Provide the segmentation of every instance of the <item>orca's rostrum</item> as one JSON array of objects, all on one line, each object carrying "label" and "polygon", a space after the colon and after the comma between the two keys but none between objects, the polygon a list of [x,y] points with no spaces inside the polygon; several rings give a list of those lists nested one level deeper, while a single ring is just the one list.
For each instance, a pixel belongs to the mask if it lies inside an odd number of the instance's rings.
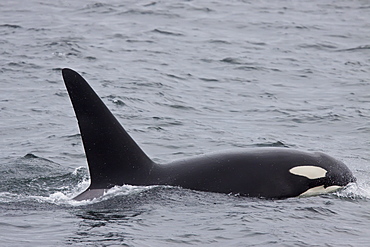
[{"label": "orca's rostrum", "polygon": [[238,194],[244,196],[280,199],[290,197],[319,194],[334,191],[356,180],[345,164],[325,154],[318,152],[305,152],[284,148],[263,148],[245,149],[201,155],[164,164],[159,164],[152,161],[129,135],[86,81],[76,72],[67,68],[62,70],[63,78],[67,88],[78,122],[89,168],[91,183],[88,189],[73,199],[80,200],[92,199],[103,195],[107,189],[125,184],[142,186],[153,185],[165,185],[178,186],[189,189],[203,191]]}]

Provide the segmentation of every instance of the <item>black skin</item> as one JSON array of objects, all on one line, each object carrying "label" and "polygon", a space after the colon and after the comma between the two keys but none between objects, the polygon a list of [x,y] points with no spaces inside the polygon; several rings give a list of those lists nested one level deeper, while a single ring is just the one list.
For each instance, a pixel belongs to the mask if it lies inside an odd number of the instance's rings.
[{"label": "black skin", "polygon": [[[319,186],[344,186],[356,180],[345,164],[325,154],[317,152],[313,153],[298,151],[286,148],[260,148],[214,153],[171,162],[167,164],[157,164],[149,158],[129,135],[85,80],[76,72],[70,69],[63,69],[62,73],[78,122],[88,163],[91,180],[90,187],[83,193],[73,199],[80,200],[92,199],[103,195],[104,191],[116,185],[120,186],[125,184],[136,185],[164,185],[179,186],[184,188],[202,191],[237,194],[244,196],[278,199],[298,196],[311,188]],[[316,166],[327,170],[326,177],[315,179],[310,179],[304,176],[294,175],[288,171],[295,166]]]}]

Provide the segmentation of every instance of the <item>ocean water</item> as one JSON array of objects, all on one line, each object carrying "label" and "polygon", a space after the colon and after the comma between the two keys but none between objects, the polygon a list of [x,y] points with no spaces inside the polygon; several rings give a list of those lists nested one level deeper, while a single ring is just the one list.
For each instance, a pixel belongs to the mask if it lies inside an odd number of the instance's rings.
[{"label": "ocean water", "polygon": [[[370,154],[370,83],[370,3],[366,1],[218,1],[72,1],[17,0],[0,2],[0,246],[368,246],[370,241]],[[226,149],[268,146],[278,146],[311,151],[322,151],[346,163],[359,181],[340,192],[315,197],[268,200],[194,191],[164,186],[137,187],[128,185],[112,189],[102,198],[87,202],[76,202],[70,199],[84,190],[89,184],[87,165],[74,113],[61,77],[63,67],[75,69],[85,77],[132,136],[151,158],[160,162]]]}]

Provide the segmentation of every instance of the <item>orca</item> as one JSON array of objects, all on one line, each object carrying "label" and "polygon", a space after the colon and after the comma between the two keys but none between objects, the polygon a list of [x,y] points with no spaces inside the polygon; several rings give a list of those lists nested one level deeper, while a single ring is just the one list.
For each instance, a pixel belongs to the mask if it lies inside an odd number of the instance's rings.
[{"label": "orca", "polygon": [[199,191],[214,192],[270,199],[282,199],[292,197],[313,195],[335,191],[356,180],[352,173],[344,163],[320,152],[309,152],[299,151],[288,148],[275,148],[277,147],[244,149],[207,154],[174,161],[167,164],[159,164],[150,159],[127,132],[81,75],[70,69],[62,69],[62,75],[76,115],[88,164],[91,182],[88,189],[73,199],[78,200],[89,200],[100,197],[109,189],[115,186],[130,185],[140,186],[161,185],[177,186],[182,188]]}]

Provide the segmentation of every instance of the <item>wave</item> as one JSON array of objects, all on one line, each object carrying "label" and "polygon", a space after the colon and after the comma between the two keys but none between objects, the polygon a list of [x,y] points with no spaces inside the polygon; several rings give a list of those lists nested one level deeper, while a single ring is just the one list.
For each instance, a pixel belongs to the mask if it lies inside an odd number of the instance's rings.
[{"label": "wave", "polygon": [[340,52],[345,51],[343,52],[350,51],[359,51],[368,50],[370,49],[370,45],[361,45],[356,47],[344,49],[337,50]]},{"label": "wave", "polygon": [[[168,191],[171,195],[173,188],[177,194],[181,189],[182,196],[185,191],[191,198],[193,193],[197,195],[200,193],[209,193],[182,189],[169,186],[134,186],[130,185],[116,186],[106,191],[106,192],[102,197],[91,200],[79,201],[72,200],[73,198],[86,189],[89,184],[89,180],[85,180],[73,188],[71,186],[66,192],[58,191],[45,196],[21,194],[8,192],[0,192],[0,206],[6,204],[14,204],[21,207],[30,207],[26,205],[32,205],[36,203],[35,207],[42,209],[42,205],[48,208],[53,205],[59,207],[76,207],[94,205],[98,205],[102,203],[106,204],[111,201],[119,201],[131,198],[138,199],[152,194],[159,198],[167,198],[166,194]],[[337,198],[342,200],[357,201],[366,201],[370,199],[370,184],[360,184],[354,183],[349,185],[342,190],[329,194],[321,195],[324,197]],[[247,201],[251,198],[230,194],[222,196],[228,197],[233,200],[239,201],[244,197]],[[158,195],[158,188],[160,192]],[[115,205],[118,203],[111,203]]]},{"label": "wave", "polygon": [[25,207],[34,203],[40,204],[71,207],[82,206],[95,204],[119,197],[128,196],[134,196],[159,186],[135,186],[129,185],[117,186],[110,189],[106,191],[106,192],[102,197],[91,200],[79,201],[73,200],[73,198],[86,189],[90,183],[88,179],[78,184],[75,188],[70,187],[69,190],[63,192],[61,191],[55,192],[45,196],[41,195],[27,195],[27,193],[22,193],[0,192],[0,204],[11,204],[15,203],[21,207]]},{"label": "wave", "polygon": [[345,187],[344,189],[334,193],[337,196],[342,199],[357,200],[369,200],[370,198],[370,183],[368,182],[363,182],[365,181],[362,182],[352,183]]},{"label": "wave", "polygon": [[[102,197],[88,201],[76,201],[72,199],[85,190],[89,186],[90,181],[86,167],[78,167],[71,172],[58,164],[50,160],[36,156],[35,154],[30,153],[22,157],[14,160],[7,164],[3,164],[0,170],[0,208],[16,207],[39,208],[54,206],[73,207],[91,205],[113,201],[119,201],[132,199],[136,200],[145,195],[155,198],[162,197],[166,197],[167,193],[171,194],[175,188],[175,193],[185,193],[190,195],[200,193],[208,193],[188,190],[166,186],[135,186],[129,185],[117,186],[107,190]],[[336,198],[356,201],[370,199],[370,182],[361,178],[357,183],[354,183],[337,192],[332,193],[330,198]],[[275,143],[262,143],[256,145],[258,146],[287,146],[284,142],[279,141]],[[232,198],[244,198],[234,195],[222,195]]]}]

